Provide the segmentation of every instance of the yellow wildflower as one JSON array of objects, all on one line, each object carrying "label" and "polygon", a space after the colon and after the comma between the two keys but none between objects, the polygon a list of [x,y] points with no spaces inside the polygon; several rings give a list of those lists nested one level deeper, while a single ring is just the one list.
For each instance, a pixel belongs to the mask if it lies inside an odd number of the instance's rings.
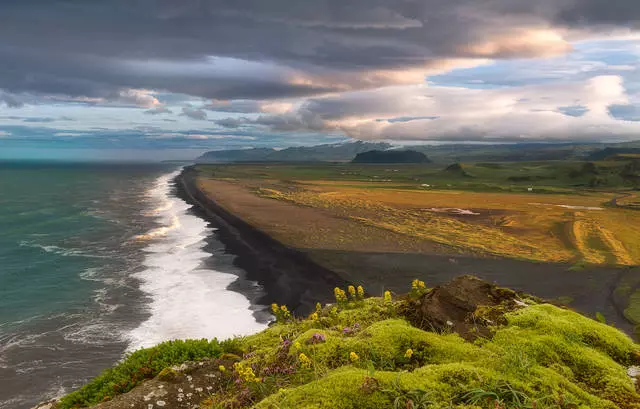
[{"label": "yellow wildflower", "polygon": [[318,319],[318,314],[314,312],[315,313],[310,314],[309,319],[312,321],[317,321]]},{"label": "yellow wildflower", "polygon": [[226,370],[225,366],[224,365],[220,365],[218,369],[219,369],[220,372],[225,372]]},{"label": "yellow wildflower", "polygon": [[356,298],[356,290],[354,286],[350,285],[348,287],[348,292],[351,298],[354,299]]},{"label": "yellow wildflower", "polygon": [[316,313],[320,313],[322,309],[322,307],[320,303],[318,303],[320,302],[316,303]]},{"label": "yellow wildflower", "polygon": [[384,303],[388,305],[390,305],[392,302],[392,297],[390,291],[385,291],[384,294]]},{"label": "yellow wildflower", "polygon": [[279,311],[279,308],[277,304],[275,303],[274,302],[271,306],[271,309],[275,316]]},{"label": "yellow wildflower", "polygon": [[238,373],[238,377],[246,382],[258,382],[261,380],[255,376],[255,374],[250,366],[245,365],[241,363],[234,363],[234,370]]},{"label": "yellow wildflower", "polygon": [[296,343],[295,341],[293,345],[294,347],[294,348],[299,350],[301,349],[301,345],[300,342],[296,341]]},{"label": "yellow wildflower", "polygon": [[426,287],[425,282],[417,279],[414,279],[412,283],[412,289],[415,290],[424,290]]},{"label": "yellow wildflower", "polygon": [[347,301],[347,297],[345,291],[337,287],[334,290],[334,294],[337,302],[340,303],[346,302]]},{"label": "yellow wildflower", "polygon": [[359,357],[354,351],[350,352],[349,358],[351,362],[357,362],[359,359]]},{"label": "yellow wildflower", "polygon": [[413,350],[410,348],[406,350],[404,357],[408,359],[412,359],[411,358],[413,354]]},{"label": "yellow wildflower", "polygon": [[362,286],[358,286],[357,289],[358,298],[360,299],[364,299],[364,290]]},{"label": "yellow wildflower", "polygon": [[300,364],[301,367],[304,368],[310,368],[311,366],[311,361],[304,353],[300,353],[299,357],[298,357]]}]

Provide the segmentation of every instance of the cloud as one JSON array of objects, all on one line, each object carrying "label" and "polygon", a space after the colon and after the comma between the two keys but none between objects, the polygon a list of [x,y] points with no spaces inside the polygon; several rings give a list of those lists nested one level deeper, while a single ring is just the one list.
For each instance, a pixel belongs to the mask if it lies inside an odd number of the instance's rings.
[{"label": "cloud", "polygon": [[201,120],[206,120],[207,118],[207,114],[204,110],[187,106],[182,108],[182,115],[186,116],[192,119]]},{"label": "cloud", "polygon": [[237,113],[282,113],[286,112],[292,108],[292,103],[287,102],[250,100],[214,100],[204,106],[205,109],[218,112]]},{"label": "cloud", "polygon": [[357,139],[471,141],[596,140],[600,138],[630,139],[639,133],[640,126],[618,121],[609,114],[612,107],[628,104],[629,98],[619,76],[599,76],[580,82],[549,85],[545,84],[497,89],[476,89],[428,86],[389,87],[377,90],[352,92],[330,97],[311,99],[282,115],[263,115],[257,118],[231,118],[216,122],[231,128],[256,127],[276,131],[299,132],[303,131],[340,132]]},{"label": "cloud", "polygon": [[151,108],[158,103],[154,96],[139,90],[159,90],[213,99],[257,99],[296,98],[391,85],[419,83],[428,72],[447,70],[455,66],[481,63],[484,59],[499,59],[545,57],[565,53],[571,49],[570,42],[596,33],[637,28],[640,21],[640,7],[634,0],[620,0],[613,4],[595,0],[540,0],[533,2],[506,0],[483,1],[471,0],[430,1],[424,0],[321,0],[310,2],[288,0],[231,2],[223,0],[114,0],[107,2],[78,2],[5,0],[0,8],[0,88],[10,92],[73,98],[77,101],[96,102],[110,100]]},{"label": "cloud", "polygon": [[13,95],[1,91],[0,89],[0,105],[5,104],[7,107],[12,108],[19,108],[23,106],[24,104],[23,102]]},{"label": "cloud", "polygon": [[159,100],[154,96],[152,91],[141,89],[127,89],[118,91],[115,95],[106,97],[107,100],[114,101],[126,105],[132,105],[137,107],[152,108],[160,105]]}]

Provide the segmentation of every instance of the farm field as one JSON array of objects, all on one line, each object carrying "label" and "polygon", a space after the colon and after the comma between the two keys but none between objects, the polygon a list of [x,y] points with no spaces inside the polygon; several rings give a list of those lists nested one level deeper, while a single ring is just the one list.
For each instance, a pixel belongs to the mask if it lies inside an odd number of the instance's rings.
[{"label": "farm field", "polygon": [[[639,200],[636,191],[622,182],[615,171],[623,167],[624,162],[597,162],[599,186],[594,187],[592,171],[581,162],[490,163],[456,165],[444,168],[432,165],[281,164],[248,164],[200,165],[199,169],[203,179],[215,180],[240,187],[260,198],[292,204],[309,209],[339,222],[317,224],[305,229],[308,236],[319,239],[305,242],[305,247],[341,250],[358,250],[357,243],[366,234],[367,249],[375,248],[403,252],[430,252],[506,258],[539,262],[569,263],[577,268],[586,265],[629,266],[640,265],[640,213],[629,205]],[[300,245],[299,234],[292,225],[290,238],[286,224],[278,223],[278,239]],[[260,227],[269,232],[269,224]]]}]

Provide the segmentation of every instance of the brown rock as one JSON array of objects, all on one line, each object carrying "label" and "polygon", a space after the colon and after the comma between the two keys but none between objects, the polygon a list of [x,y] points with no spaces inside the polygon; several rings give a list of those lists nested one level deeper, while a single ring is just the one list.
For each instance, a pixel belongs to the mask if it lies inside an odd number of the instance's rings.
[{"label": "brown rock", "polygon": [[480,337],[491,337],[492,333],[490,327],[504,322],[504,314],[527,305],[521,299],[527,297],[507,289],[501,288],[475,277],[466,275],[459,277],[444,285],[436,287],[416,300],[408,299],[402,312],[413,325],[425,330],[441,332],[456,332],[469,341]]}]

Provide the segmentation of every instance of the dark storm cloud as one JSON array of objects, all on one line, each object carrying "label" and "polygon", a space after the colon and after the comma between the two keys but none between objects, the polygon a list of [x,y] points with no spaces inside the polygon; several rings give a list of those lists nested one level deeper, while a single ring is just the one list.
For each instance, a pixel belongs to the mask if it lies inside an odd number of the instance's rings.
[{"label": "dark storm cloud", "polygon": [[[637,26],[640,19],[640,2],[633,0],[604,1],[598,0],[318,0],[312,1],[290,0],[88,0],[82,1],[42,0],[4,0],[0,5],[0,87],[13,93],[58,94],[90,99],[119,99],[128,88],[160,90],[217,99],[267,99],[305,96],[342,90],[346,87],[363,88],[377,85],[389,79],[362,80],[359,73],[416,68],[453,58],[537,56],[562,45],[537,44],[537,39],[522,41],[518,30],[529,27],[566,26],[570,27]],[[1,92],[0,101],[14,107],[20,104]],[[129,94],[133,102],[144,106],[147,102]],[[212,56],[227,59],[214,62],[205,59]],[[242,61],[252,62],[248,68]]]}]

